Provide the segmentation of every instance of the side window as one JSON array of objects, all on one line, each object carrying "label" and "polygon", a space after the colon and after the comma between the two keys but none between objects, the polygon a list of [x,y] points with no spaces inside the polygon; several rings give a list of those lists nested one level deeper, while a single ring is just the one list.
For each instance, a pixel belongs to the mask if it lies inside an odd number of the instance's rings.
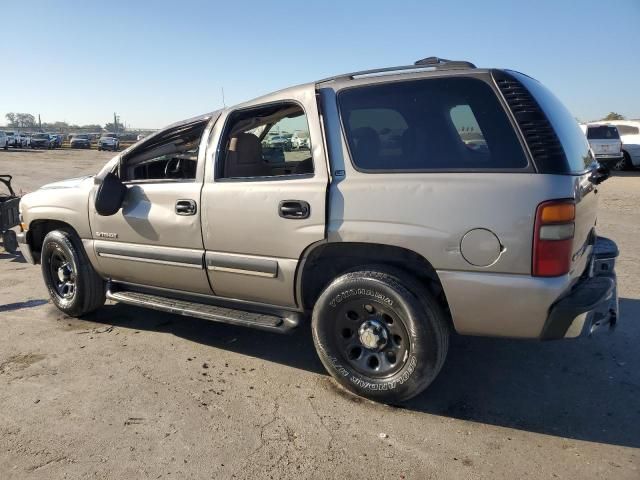
[{"label": "side window", "polygon": [[217,169],[217,178],[238,178],[277,177],[291,175],[313,174],[313,167],[308,122],[305,112],[299,105],[291,103],[273,105],[235,112],[230,115],[221,144],[225,147],[219,158]]},{"label": "side window", "polygon": [[616,125],[620,135],[638,135],[640,132],[640,128],[628,125],[623,125],[617,124],[619,125]]},{"label": "side window", "polygon": [[460,140],[466,147],[475,152],[480,153],[484,152],[488,158],[489,152],[486,140],[474,114],[469,105],[458,105],[451,108],[449,112],[450,118],[455,128]]},{"label": "side window", "polygon": [[188,124],[172,129],[144,144],[125,158],[120,169],[120,175],[123,181],[145,182],[164,181],[194,181],[196,176],[199,143],[208,121],[199,121],[193,124]]},{"label": "side window", "polygon": [[394,82],[343,89],[338,95],[340,113],[352,160],[356,168],[366,171],[418,171],[441,170],[517,169],[528,167],[528,163],[516,134],[491,87],[480,79],[457,77]]},{"label": "side window", "polygon": [[401,155],[402,142],[402,138],[407,130],[408,126],[403,116],[397,110],[386,108],[366,108],[353,111],[350,117],[350,125],[353,132],[356,150],[365,153],[367,148],[374,148],[378,150],[380,155],[390,157]]}]

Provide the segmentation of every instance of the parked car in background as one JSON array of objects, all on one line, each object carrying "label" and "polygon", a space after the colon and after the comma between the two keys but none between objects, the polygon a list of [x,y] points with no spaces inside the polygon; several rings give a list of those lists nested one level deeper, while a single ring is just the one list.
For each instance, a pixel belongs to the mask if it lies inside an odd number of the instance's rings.
[{"label": "parked car in background", "polygon": [[54,133],[48,133],[50,140],[50,144],[51,148],[57,148],[61,147],[62,143],[62,136],[58,134]]},{"label": "parked car in background", "polygon": [[[609,173],[593,159],[591,148],[572,115],[547,88],[529,76],[511,70],[476,68],[472,63],[430,57],[411,65],[346,74],[281,90],[248,102],[174,124],[111,159],[97,175],[56,182],[24,196],[20,202],[21,224],[17,242],[27,263],[39,263],[51,302],[68,316],[82,316],[101,307],[108,300],[284,334],[303,324],[324,366],[345,389],[374,400],[395,404],[419,394],[435,379],[445,362],[451,333],[547,340],[576,337],[616,323],[618,310],[615,269],[617,244],[599,235],[597,187]],[[280,132],[293,119],[308,128],[314,149],[309,152],[285,152],[283,163],[265,162],[263,149],[270,130]],[[470,124],[486,142],[472,137],[474,148],[464,146]],[[566,349],[567,363],[580,345]],[[279,133],[270,144],[287,139]]]},{"label": "parked car in background", "polygon": [[30,144],[30,148],[35,149],[44,148],[48,149],[52,148],[51,139],[50,135],[46,133],[36,133],[31,136]]},{"label": "parked car in background", "polygon": [[6,136],[7,138],[6,142],[9,147],[16,147],[16,141],[15,132],[13,131],[5,131]]},{"label": "parked car in background", "polygon": [[298,149],[309,148],[309,140],[308,133],[304,133],[299,131],[297,131],[292,134],[291,139],[291,144],[293,149]]},{"label": "parked car in background", "polygon": [[279,147],[286,151],[292,151],[292,146],[291,137],[287,137],[286,135],[276,135],[270,137],[267,141],[269,146],[274,148]]},{"label": "parked car in background", "polygon": [[16,135],[16,144],[22,148],[25,148],[29,146],[30,140],[30,134],[22,132],[17,134]]},{"label": "parked car in background", "polygon": [[608,168],[618,169],[620,163],[623,159],[623,155],[621,149],[622,143],[616,126],[607,124],[589,124],[584,127],[587,139],[597,161]]},{"label": "parked car in background", "polygon": [[616,167],[618,169],[628,169],[640,167],[640,120],[615,120],[615,121],[606,122],[617,127],[622,143],[622,150],[623,158]]},{"label": "parked car in background", "polygon": [[91,142],[90,138],[88,134],[76,134],[71,137],[70,144],[70,148],[91,148]]},{"label": "parked car in background", "polygon": [[113,133],[106,133],[101,136],[98,142],[98,150],[105,150],[118,151],[120,143],[117,134]]},{"label": "parked car in background", "polygon": [[7,150],[8,148],[8,137],[4,131],[0,131],[0,148]]}]

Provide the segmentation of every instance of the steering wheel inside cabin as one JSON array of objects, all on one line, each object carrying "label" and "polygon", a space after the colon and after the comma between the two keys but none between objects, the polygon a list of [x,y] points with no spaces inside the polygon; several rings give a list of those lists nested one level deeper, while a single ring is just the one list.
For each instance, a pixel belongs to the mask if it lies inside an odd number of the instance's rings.
[{"label": "steering wheel inside cabin", "polygon": [[165,166],[164,173],[164,178],[181,178],[176,176],[176,174],[182,174],[182,158],[173,158],[168,160]]}]

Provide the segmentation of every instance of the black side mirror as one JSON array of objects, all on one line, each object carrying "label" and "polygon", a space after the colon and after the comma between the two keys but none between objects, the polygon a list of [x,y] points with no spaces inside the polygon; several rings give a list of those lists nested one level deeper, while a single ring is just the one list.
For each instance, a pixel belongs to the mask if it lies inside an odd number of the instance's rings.
[{"label": "black side mirror", "polygon": [[122,182],[116,174],[112,173],[108,173],[101,181],[97,190],[95,200],[95,207],[98,214],[102,216],[111,216],[118,212],[122,206],[127,191],[127,187]]}]

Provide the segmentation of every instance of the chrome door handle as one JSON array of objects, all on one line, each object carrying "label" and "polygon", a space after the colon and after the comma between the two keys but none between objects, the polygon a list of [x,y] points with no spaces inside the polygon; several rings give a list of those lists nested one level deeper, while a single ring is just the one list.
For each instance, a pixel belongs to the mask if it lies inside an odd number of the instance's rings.
[{"label": "chrome door handle", "polygon": [[185,199],[181,199],[176,201],[175,208],[175,213],[178,215],[187,216],[191,215],[195,215],[197,211],[197,206],[194,200]]}]

